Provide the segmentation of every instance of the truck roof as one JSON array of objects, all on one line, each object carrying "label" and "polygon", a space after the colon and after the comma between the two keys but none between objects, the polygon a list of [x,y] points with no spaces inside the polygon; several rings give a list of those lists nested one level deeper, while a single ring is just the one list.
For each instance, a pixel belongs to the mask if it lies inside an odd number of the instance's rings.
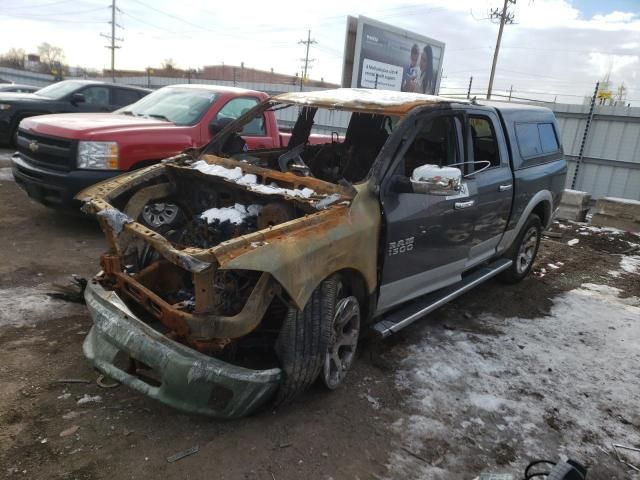
[{"label": "truck roof", "polygon": [[354,111],[365,111],[396,115],[405,115],[417,107],[441,104],[469,104],[469,101],[438,96],[415,93],[359,88],[341,88],[328,90],[308,92],[291,92],[278,95],[272,98],[278,102],[303,105],[312,105],[329,109]]},{"label": "truck roof", "polygon": [[192,83],[190,84],[182,84],[168,85],[162,88],[171,87],[190,88],[202,90],[208,90],[217,93],[232,93],[240,95],[251,94],[255,95],[257,94],[264,95],[264,93],[258,91],[236,87],[230,86],[210,84],[204,84]]},{"label": "truck roof", "polygon": [[517,112],[515,111],[521,112],[525,111],[529,113],[547,113],[551,110],[548,107],[536,105],[510,102],[506,101],[477,100],[477,105],[491,107],[502,112],[506,113]]}]

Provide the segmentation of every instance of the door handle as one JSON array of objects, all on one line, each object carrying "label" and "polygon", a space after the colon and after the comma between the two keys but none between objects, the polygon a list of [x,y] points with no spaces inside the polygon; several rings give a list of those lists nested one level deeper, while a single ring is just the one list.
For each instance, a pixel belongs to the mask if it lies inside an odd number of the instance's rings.
[{"label": "door handle", "polygon": [[512,189],[512,184],[504,184],[506,185],[501,185],[499,186],[499,190],[500,192],[507,191]]},{"label": "door handle", "polygon": [[474,199],[469,201],[461,202],[455,202],[454,204],[454,208],[457,209],[463,209],[472,207],[475,203]]}]

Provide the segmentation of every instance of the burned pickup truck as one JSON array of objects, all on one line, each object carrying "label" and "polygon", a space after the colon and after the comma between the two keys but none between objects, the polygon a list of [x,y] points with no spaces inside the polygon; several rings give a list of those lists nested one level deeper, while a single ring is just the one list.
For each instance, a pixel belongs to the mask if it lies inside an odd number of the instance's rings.
[{"label": "burned pickup truck", "polygon": [[[280,405],[293,399],[318,380],[331,390],[340,386],[353,362],[360,333],[366,328],[385,338],[478,284],[499,274],[506,282],[520,281],[531,271],[543,228],[551,222],[564,185],[566,167],[553,114],[546,108],[500,103],[470,102],[416,94],[350,89],[316,92],[283,94],[266,100],[224,128],[207,146],[90,187],[78,195],[86,211],[97,216],[108,241],[109,250],[101,258],[101,271],[88,285],[85,296],[94,324],[84,344],[84,355],[102,372],[135,389],[181,410],[225,418],[246,415],[271,399]],[[287,110],[298,117],[287,147],[246,152],[238,136],[245,124],[264,114]],[[160,204],[173,213],[159,229],[144,223],[143,210]],[[307,140],[314,133],[328,134],[326,143],[313,145]]]}]

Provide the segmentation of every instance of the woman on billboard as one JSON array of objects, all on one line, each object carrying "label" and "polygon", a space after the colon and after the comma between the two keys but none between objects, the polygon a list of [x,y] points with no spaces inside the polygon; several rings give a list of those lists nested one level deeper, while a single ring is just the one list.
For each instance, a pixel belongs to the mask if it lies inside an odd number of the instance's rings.
[{"label": "woman on billboard", "polygon": [[431,45],[426,45],[421,53],[420,62],[420,77],[415,92],[429,94],[434,94],[435,88],[435,82],[433,64],[433,53]]}]

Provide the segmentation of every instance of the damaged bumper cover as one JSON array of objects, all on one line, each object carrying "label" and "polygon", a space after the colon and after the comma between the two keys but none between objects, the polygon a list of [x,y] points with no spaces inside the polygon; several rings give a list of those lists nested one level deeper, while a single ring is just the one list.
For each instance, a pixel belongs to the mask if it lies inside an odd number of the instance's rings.
[{"label": "damaged bumper cover", "polygon": [[[131,388],[182,411],[220,418],[236,418],[250,414],[267,401],[278,388],[281,377],[281,369],[253,370],[229,364],[173,341],[143,322],[130,310],[116,293],[105,289],[96,282],[90,282],[85,291],[85,299],[94,324],[83,345],[84,354],[97,369]],[[154,371],[156,381],[152,384],[135,375],[115,365],[116,356],[122,353]]]}]

